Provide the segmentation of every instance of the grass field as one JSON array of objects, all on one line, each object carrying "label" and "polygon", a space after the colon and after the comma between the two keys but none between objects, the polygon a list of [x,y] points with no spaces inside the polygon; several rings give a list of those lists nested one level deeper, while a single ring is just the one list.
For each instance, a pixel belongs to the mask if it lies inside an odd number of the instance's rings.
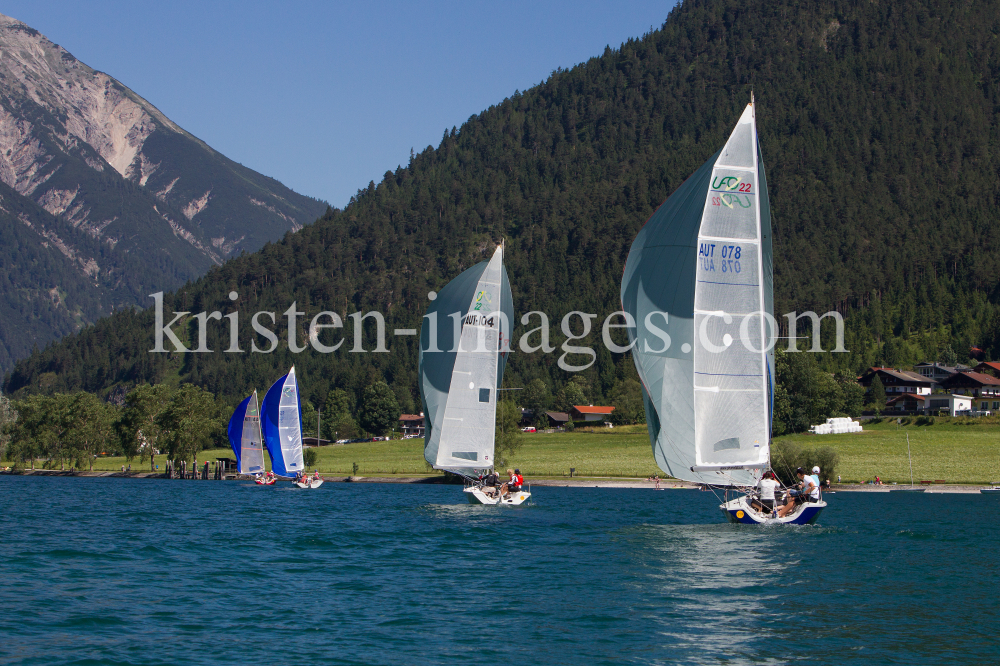
[{"label": "grass field", "polygon": [[[1000,480],[1000,422],[978,421],[939,419],[933,426],[897,426],[894,421],[865,426],[865,433],[817,436],[805,434],[791,435],[779,439],[792,441],[805,448],[829,446],[839,454],[838,473],[845,482],[859,482],[873,479],[877,475],[886,481],[909,482],[905,435],[909,434],[915,480],[981,484]],[[608,477],[644,477],[663,473],[655,466],[644,426],[563,433],[537,433],[524,435],[524,445],[511,462],[529,478],[568,476],[571,468],[575,468],[577,476]],[[435,473],[423,459],[423,439],[411,439],[386,442],[368,442],[318,448],[318,466],[322,473],[346,476],[352,474],[355,462],[360,476],[403,475],[422,475]],[[116,471],[129,463],[123,458],[108,457],[95,460],[95,470]],[[218,457],[233,457],[229,449],[202,451],[198,460],[213,460]],[[149,471],[149,464],[132,460],[132,471]],[[162,471],[165,458],[161,455],[157,461]]]},{"label": "grass field", "polygon": [[897,426],[894,421],[874,425],[864,424],[864,433],[814,436],[806,433],[779,438],[792,441],[803,447],[830,446],[839,454],[838,474],[847,482],[873,480],[877,474],[884,481],[909,483],[910,477],[907,456],[907,433],[909,437],[913,468],[913,477],[916,482],[942,480],[952,483],[972,483],[981,484],[1000,479],[1000,425],[987,422],[969,425],[966,419],[940,419],[932,426]]}]

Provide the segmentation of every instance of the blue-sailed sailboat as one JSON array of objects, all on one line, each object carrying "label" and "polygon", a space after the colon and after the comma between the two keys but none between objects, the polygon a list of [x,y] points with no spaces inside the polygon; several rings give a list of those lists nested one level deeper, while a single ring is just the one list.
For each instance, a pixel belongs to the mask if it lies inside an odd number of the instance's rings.
[{"label": "blue-sailed sailboat", "polygon": [[[623,310],[631,315],[638,329],[629,328],[633,359],[642,382],[648,429],[657,466],[674,477],[719,488],[751,491],[769,465],[774,380],[774,338],[771,220],[764,169],[757,138],[754,104],[751,100],[726,143],[666,200],[647,222],[631,246],[623,276],[621,295]],[[756,523],[773,521],[811,523],[826,503],[805,503],[781,520],[756,510],[747,496],[725,502],[720,508],[732,522]]]},{"label": "blue-sailed sailboat", "polygon": [[273,474],[280,477],[293,478],[305,471],[302,446],[301,408],[294,367],[292,367],[289,373],[277,380],[266,393],[261,410],[262,414],[264,441],[271,459]]},{"label": "blue-sailed sailboat", "polygon": [[[486,472],[494,468],[495,428],[498,391],[501,386],[509,346],[513,314],[513,305],[508,277],[503,264],[503,245],[497,247],[491,259],[474,265],[449,282],[436,296],[429,307],[422,326],[419,359],[420,392],[425,415],[425,458],[434,468],[452,471],[472,480],[476,472]],[[470,502],[484,504],[520,504],[531,496],[527,491],[510,492],[503,497],[478,483],[471,483],[464,489]]]},{"label": "blue-sailed sailboat", "polygon": [[228,437],[237,461],[238,470],[240,474],[258,476],[265,473],[260,416],[258,409],[257,393],[256,389],[252,394],[241,402],[233,413],[228,426]]}]

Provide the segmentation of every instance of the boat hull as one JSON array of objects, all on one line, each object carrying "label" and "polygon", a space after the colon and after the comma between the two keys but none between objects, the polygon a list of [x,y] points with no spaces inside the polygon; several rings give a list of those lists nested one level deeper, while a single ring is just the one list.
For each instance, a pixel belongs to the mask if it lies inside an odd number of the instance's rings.
[{"label": "boat hull", "polygon": [[1000,487],[991,487],[989,488],[981,488],[980,491],[983,494],[995,494],[1000,493]]},{"label": "boat hull", "polygon": [[483,492],[482,489],[475,487],[466,487],[464,491],[468,499],[471,504],[493,505],[503,505],[516,506],[522,504],[531,497],[531,492],[522,490],[510,492],[504,499],[498,499]]},{"label": "boat hull", "polygon": [[745,495],[720,505],[720,508],[726,516],[729,522],[741,524],[789,524],[802,525],[814,523],[827,505],[824,501],[816,502],[807,502],[801,505],[783,519],[762,514],[751,508]]},{"label": "boat hull", "polygon": [[306,489],[307,488],[318,488],[324,483],[324,479],[320,478],[318,479],[312,479],[307,482],[295,482],[295,485],[300,488]]},{"label": "boat hull", "polygon": [[257,478],[254,482],[258,485],[263,485],[267,486],[276,484],[276,479],[273,478],[269,480],[266,480],[261,478]]}]

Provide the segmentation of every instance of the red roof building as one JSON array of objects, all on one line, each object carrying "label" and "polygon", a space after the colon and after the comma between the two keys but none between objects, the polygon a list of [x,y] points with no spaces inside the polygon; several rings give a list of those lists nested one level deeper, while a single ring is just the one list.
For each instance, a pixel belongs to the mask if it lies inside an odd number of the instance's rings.
[{"label": "red roof building", "polygon": [[574,421],[594,421],[601,422],[606,421],[615,408],[612,406],[573,406],[570,415]]},{"label": "red roof building", "polygon": [[1000,379],[993,376],[973,371],[959,372],[941,382],[941,386],[949,391],[958,391],[964,394],[972,396],[976,401],[972,408],[984,410],[1000,409]]},{"label": "red roof building", "polygon": [[411,435],[423,436],[425,426],[423,413],[418,415],[410,414],[401,414],[399,418],[401,432],[404,436]]}]

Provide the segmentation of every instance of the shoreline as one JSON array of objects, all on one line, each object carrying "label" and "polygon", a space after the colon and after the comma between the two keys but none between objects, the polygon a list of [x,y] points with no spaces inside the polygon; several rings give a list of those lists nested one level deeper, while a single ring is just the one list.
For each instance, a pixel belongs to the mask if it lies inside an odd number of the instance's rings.
[{"label": "shoreline", "polygon": [[[641,478],[615,477],[575,477],[571,478],[545,478],[529,479],[527,485],[541,487],[598,488],[615,488],[656,490],[653,482]],[[90,477],[152,479],[167,480],[162,472],[78,471],[77,470],[24,470],[0,472],[0,476]],[[367,483],[457,485],[440,475],[358,476],[322,475],[324,481],[336,483]],[[979,494],[979,488],[991,485],[987,483],[962,484],[954,483],[917,485],[929,494]],[[831,490],[825,492],[834,494],[841,492],[887,493],[894,489],[908,488],[908,485],[834,484]],[[661,479],[661,490],[699,490],[699,484],[673,479]],[[233,476],[223,480],[239,480]],[[171,479],[189,481],[193,479]]]}]

